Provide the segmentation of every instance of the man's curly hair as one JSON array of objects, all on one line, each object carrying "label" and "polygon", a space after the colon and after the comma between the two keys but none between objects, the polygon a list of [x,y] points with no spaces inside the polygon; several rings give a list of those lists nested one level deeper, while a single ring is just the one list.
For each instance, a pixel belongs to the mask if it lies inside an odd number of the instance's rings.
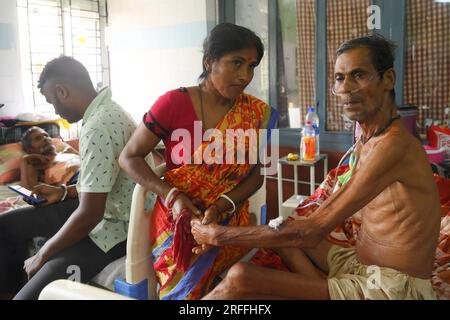
[{"label": "man's curly hair", "polygon": [[48,62],[41,73],[38,83],[38,88],[41,90],[47,81],[52,80],[60,82],[65,84],[69,84],[78,88],[82,88],[93,87],[89,74],[86,68],[78,61],[72,57],[63,55]]}]

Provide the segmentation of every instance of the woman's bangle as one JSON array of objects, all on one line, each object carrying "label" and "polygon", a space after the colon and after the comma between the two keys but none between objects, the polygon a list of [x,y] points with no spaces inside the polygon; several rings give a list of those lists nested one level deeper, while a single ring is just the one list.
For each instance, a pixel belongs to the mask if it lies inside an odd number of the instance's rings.
[{"label": "woman's bangle", "polygon": [[227,200],[231,203],[233,208],[232,209],[232,210],[226,212],[231,214],[234,213],[236,210],[236,206],[234,202],[230,197],[225,194],[223,194],[219,196],[221,197],[219,198],[223,198]]},{"label": "woman's bangle", "polygon": [[168,204],[168,207],[166,208],[170,209],[172,208],[177,198],[182,192],[178,190],[173,194],[173,195],[171,199]]},{"label": "woman's bangle", "polygon": [[68,189],[66,185],[64,184],[59,185],[63,188],[64,192],[62,198],[61,197],[60,202],[63,202],[66,198],[68,193]]},{"label": "woman's bangle", "polygon": [[174,192],[178,190],[178,188],[174,187],[168,192],[168,193],[165,199],[165,203],[164,203],[167,208],[168,206],[168,205],[172,196]]}]

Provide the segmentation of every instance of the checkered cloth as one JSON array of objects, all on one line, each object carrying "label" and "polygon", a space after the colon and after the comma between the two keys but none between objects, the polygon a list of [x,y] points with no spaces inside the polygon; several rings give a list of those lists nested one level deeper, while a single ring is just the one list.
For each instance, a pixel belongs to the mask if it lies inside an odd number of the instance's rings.
[{"label": "checkered cloth", "polygon": [[342,107],[339,106],[337,97],[334,96],[331,91],[334,81],[334,77],[335,53],[337,48],[345,41],[353,38],[367,35],[369,31],[367,27],[367,9],[371,4],[371,0],[341,0],[337,1],[327,1],[327,36],[328,86],[327,117],[326,130],[331,131],[350,131],[353,127],[345,127],[344,122]]},{"label": "checkered cloth", "polygon": [[416,106],[427,105],[430,109],[420,111],[419,116],[419,121],[422,125],[422,131],[424,134],[424,119],[429,118],[443,122],[445,117],[444,112],[445,107],[450,106],[450,5],[443,3],[437,3],[433,0],[407,0],[407,31],[404,94],[405,103]]},{"label": "checkered cloth", "polygon": [[297,53],[298,68],[297,72],[298,76],[299,100],[301,119],[304,119],[307,111],[308,107],[316,105],[315,96],[315,61],[316,57],[315,46],[315,31],[316,23],[315,18],[316,14],[315,9],[315,0],[297,0],[297,22],[298,44],[298,55]]}]

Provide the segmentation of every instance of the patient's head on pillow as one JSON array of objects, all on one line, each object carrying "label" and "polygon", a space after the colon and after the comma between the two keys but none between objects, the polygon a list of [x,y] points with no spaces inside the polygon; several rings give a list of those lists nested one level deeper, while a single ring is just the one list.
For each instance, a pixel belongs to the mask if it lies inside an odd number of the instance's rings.
[{"label": "patient's head on pillow", "polygon": [[56,149],[54,144],[51,138],[48,133],[44,130],[38,127],[32,127],[25,132],[21,140],[24,151],[29,154],[56,155]]}]

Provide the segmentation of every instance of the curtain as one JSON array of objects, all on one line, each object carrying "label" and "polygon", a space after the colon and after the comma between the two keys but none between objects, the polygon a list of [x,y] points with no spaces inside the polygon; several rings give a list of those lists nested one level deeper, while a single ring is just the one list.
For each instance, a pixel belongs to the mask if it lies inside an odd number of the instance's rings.
[{"label": "curtain", "polygon": [[300,111],[301,119],[304,119],[308,107],[316,105],[315,90],[315,61],[316,57],[315,46],[316,38],[315,36],[316,20],[315,0],[297,0],[297,23],[298,43],[297,66],[299,98]]},{"label": "curtain", "polygon": [[331,90],[334,80],[335,50],[345,41],[357,37],[364,36],[370,33],[367,27],[367,9],[371,4],[371,0],[332,0],[327,2],[327,35],[328,77],[327,75],[328,82],[327,95],[328,93],[327,108],[327,117],[326,130],[331,131],[350,131],[353,129],[351,121],[346,121],[342,109],[339,104],[337,98],[332,94]]},{"label": "curtain", "polygon": [[420,108],[419,119],[423,133],[425,128],[424,119],[440,120],[441,125],[445,120],[444,109],[450,106],[450,3],[437,3],[432,0],[407,0],[407,31],[405,65],[404,96],[404,103],[415,106],[426,106],[426,108]]}]

